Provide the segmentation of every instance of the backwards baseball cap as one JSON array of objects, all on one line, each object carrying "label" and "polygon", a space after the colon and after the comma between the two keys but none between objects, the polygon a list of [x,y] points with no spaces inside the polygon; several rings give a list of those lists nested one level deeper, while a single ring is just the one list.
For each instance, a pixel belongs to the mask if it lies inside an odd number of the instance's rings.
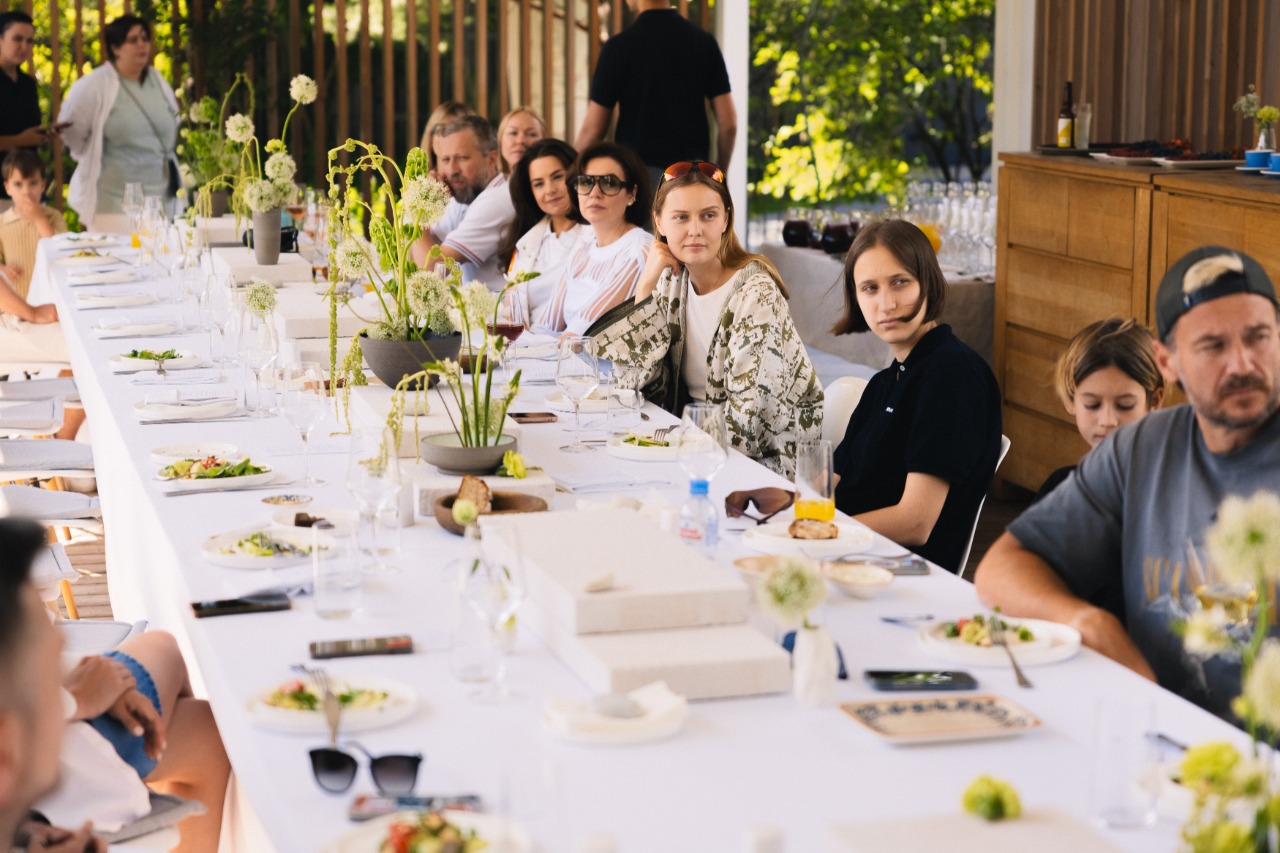
[{"label": "backwards baseball cap", "polygon": [[1257,261],[1245,253],[1219,246],[1204,246],[1191,251],[1182,257],[1166,272],[1159,286],[1156,301],[1156,316],[1159,338],[1163,340],[1180,317],[1196,305],[1231,294],[1248,293],[1260,295],[1279,305],[1274,285],[1266,272]]}]

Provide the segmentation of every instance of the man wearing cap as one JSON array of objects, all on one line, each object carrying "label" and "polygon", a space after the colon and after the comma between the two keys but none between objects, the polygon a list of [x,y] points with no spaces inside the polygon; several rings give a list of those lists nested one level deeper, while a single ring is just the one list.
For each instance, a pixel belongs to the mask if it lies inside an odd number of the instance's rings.
[{"label": "man wearing cap", "polygon": [[[1064,484],[1013,522],[980,563],[974,579],[981,599],[1011,615],[1040,618],[1077,627],[1087,645],[1223,717],[1240,686],[1239,665],[1218,657],[1202,662],[1185,653],[1181,638],[1170,625],[1179,613],[1173,600],[1193,593],[1188,580],[1188,543],[1200,548],[1220,502],[1230,493],[1247,497],[1261,489],[1280,489],[1280,310],[1272,281],[1253,257],[1222,247],[1200,247],[1178,260],[1164,276],[1157,295],[1157,361],[1166,379],[1179,385],[1189,401],[1119,429],[1089,453]],[[1127,614],[1126,622],[1084,600],[1117,576],[1122,580]]]}]

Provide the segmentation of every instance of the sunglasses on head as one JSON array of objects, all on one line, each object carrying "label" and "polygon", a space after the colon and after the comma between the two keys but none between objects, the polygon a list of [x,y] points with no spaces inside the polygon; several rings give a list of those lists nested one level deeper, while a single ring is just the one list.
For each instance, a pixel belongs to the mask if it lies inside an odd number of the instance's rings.
[{"label": "sunglasses on head", "polygon": [[684,176],[695,168],[705,176],[714,181],[720,183],[724,183],[724,173],[716,164],[699,160],[683,161],[672,164],[663,172],[663,181],[673,180]]},{"label": "sunglasses on head", "polygon": [[[374,757],[363,747],[356,742],[347,745],[355,748],[369,759],[371,775],[380,794],[397,796],[411,794],[414,789],[419,768],[423,759],[421,754],[386,755]],[[354,780],[358,766],[357,758],[338,748],[326,747],[310,750],[310,757],[313,773],[320,787],[329,793],[342,793],[350,788]]]},{"label": "sunglasses on head", "polygon": [[609,196],[617,195],[624,187],[632,186],[613,174],[601,175],[594,175],[580,174],[575,177],[574,184],[579,195],[588,195],[598,185],[603,194]]}]

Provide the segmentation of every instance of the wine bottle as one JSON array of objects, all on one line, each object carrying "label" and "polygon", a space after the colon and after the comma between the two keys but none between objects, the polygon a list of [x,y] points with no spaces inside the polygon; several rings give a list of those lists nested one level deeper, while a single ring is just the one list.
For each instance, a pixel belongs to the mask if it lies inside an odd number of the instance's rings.
[{"label": "wine bottle", "polygon": [[1075,148],[1075,110],[1073,104],[1072,82],[1066,80],[1062,105],[1057,120],[1057,148]]}]

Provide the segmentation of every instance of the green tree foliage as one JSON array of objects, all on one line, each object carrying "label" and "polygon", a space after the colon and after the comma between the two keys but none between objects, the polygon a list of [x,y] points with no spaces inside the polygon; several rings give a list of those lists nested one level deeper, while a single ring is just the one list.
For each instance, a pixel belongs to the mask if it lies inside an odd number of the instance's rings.
[{"label": "green tree foliage", "polygon": [[[949,180],[959,177],[957,163],[975,177],[985,173],[992,130],[986,108],[992,92],[994,0],[752,0],[753,62],[750,102],[749,177],[755,196],[810,202],[899,196],[912,166],[932,166]],[[909,137],[923,154],[909,154]]]}]

